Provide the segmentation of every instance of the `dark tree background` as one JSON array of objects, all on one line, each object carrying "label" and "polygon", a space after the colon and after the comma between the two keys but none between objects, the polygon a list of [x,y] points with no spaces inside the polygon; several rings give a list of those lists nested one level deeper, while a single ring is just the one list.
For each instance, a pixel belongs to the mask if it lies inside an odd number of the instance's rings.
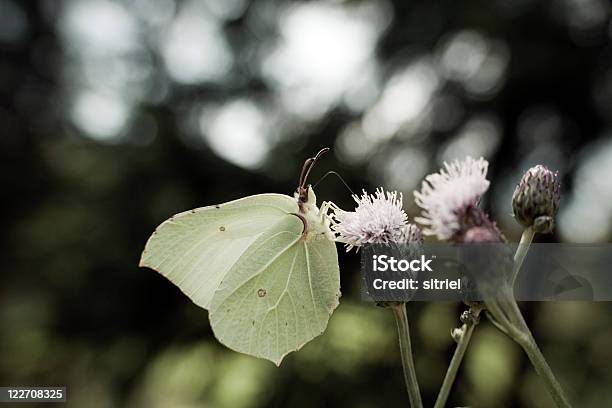
[{"label": "dark tree background", "polygon": [[[334,149],[312,172],[313,183],[328,170],[339,171],[354,191],[382,186],[402,191],[409,216],[418,214],[411,196],[427,173],[437,170],[443,161],[471,155],[489,159],[492,186],[485,203],[510,240],[518,240],[521,231],[510,216],[510,196],[524,169],[539,162],[559,171],[565,190],[556,235],[537,238],[554,242],[607,242],[612,230],[612,140],[609,136],[612,100],[610,5],[602,0],[416,1],[190,1],[98,0],[32,1],[0,0],[0,175],[3,267],[0,279],[0,383],[4,385],[68,385],[68,407],[185,407],[334,406],[367,407],[407,405],[391,314],[359,300],[358,255],[340,252],[343,298],[325,334],[285,360],[280,367],[226,350],[214,339],[206,315],[160,275],[136,266],[145,241],[156,225],[176,212],[263,192],[293,193],[302,161],[325,145]],[[608,303],[565,302],[522,305],[546,356],[577,407],[601,407],[611,402],[612,320]],[[451,396],[452,405],[549,407],[552,403],[522,352],[485,321],[478,328]],[[432,405],[453,349],[449,330],[458,324],[460,305],[448,303],[410,304],[417,369],[426,406]],[[351,208],[350,192],[332,176],[317,186],[318,197]]]}]

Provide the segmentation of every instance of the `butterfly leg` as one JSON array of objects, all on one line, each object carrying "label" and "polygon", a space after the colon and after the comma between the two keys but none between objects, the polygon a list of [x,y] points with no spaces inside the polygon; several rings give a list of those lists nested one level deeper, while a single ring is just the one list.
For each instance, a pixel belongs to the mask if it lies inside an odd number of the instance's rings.
[{"label": "butterfly leg", "polygon": [[321,207],[319,211],[319,215],[321,216],[321,222],[325,227],[326,234],[330,240],[335,240],[335,236],[331,230],[330,227],[332,220],[330,215],[328,214],[330,209],[333,208],[333,203],[329,201],[325,201],[321,203]]},{"label": "butterfly leg", "polygon": [[327,214],[332,205],[333,204],[329,201],[325,201],[323,202],[322,203],[319,212],[322,216],[327,216]]}]

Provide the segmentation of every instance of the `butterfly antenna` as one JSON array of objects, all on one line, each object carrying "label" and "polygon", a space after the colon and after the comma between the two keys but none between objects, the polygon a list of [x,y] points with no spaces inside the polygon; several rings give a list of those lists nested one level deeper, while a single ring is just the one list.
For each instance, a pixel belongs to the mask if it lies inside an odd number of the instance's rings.
[{"label": "butterfly antenna", "polygon": [[304,164],[301,173],[300,177],[299,186],[303,188],[306,187],[306,182],[309,174],[312,168],[316,162],[323,154],[327,153],[331,149],[326,147],[321,149],[315,156],[307,159]]},{"label": "butterfly antenna", "polygon": [[306,178],[309,173],[310,169],[312,166],[314,158],[308,158],[304,163],[301,171],[300,176],[298,187],[299,188],[304,188],[305,186]]},{"label": "butterfly antenna", "polygon": [[307,202],[307,193],[306,182],[310,172],[312,168],[318,159],[324,154],[328,152],[331,148],[325,147],[320,150],[314,157],[309,158],[305,161],[300,174],[298,189],[298,193],[302,202]]},{"label": "butterfly antenna", "polygon": [[350,191],[351,195],[355,195],[355,194],[347,183],[340,174],[335,171],[329,171],[324,175],[315,183],[313,187],[315,187],[330,175],[335,175],[343,184],[346,188]]}]

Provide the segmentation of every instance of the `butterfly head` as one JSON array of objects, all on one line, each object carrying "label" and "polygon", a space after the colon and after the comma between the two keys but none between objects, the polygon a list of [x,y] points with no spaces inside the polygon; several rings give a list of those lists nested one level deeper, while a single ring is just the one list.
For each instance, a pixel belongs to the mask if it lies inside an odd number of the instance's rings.
[{"label": "butterfly head", "polygon": [[316,196],[313,189],[311,185],[308,185],[304,187],[299,187],[295,194],[295,196],[301,209],[306,205],[312,206],[316,206]]}]

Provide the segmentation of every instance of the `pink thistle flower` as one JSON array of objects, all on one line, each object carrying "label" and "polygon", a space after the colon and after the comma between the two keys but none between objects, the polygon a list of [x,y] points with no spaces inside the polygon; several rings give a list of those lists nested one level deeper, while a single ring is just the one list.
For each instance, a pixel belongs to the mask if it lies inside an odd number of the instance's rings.
[{"label": "pink thistle flower", "polygon": [[427,235],[434,235],[440,240],[448,240],[461,230],[463,220],[470,209],[476,207],[482,196],[488,189],[490,184],[486,177],[488,162],[482,158],[477,160],[468,157],[462,161],[457,160],[451,163],[444,163],[444,168],[437,173],[428,175],[422,183],[421,191],[414,191],[415,201],[423,210],[422,215],[414,220],[425,226],[423,233]]},{"label": "pink thistle flower", "polygon": [[331,229],[335,233],[337,241],[345,244],[348,251],[355,247],[377,243],[388,244],[392,242],[404,243],[410,240],[420,240],[421,236],[420,231],[417,226],[408,223],[408,218],[402,207],[402,194],[397,192],[388,192],[379,187],[374,195],[367,194],[364,190],[361,196],[353,195],[354,200],[357,204],[355,211],[349,212],[341,209],[332,202],[331,206],[332,214],[330,214],[331,224]]}]

